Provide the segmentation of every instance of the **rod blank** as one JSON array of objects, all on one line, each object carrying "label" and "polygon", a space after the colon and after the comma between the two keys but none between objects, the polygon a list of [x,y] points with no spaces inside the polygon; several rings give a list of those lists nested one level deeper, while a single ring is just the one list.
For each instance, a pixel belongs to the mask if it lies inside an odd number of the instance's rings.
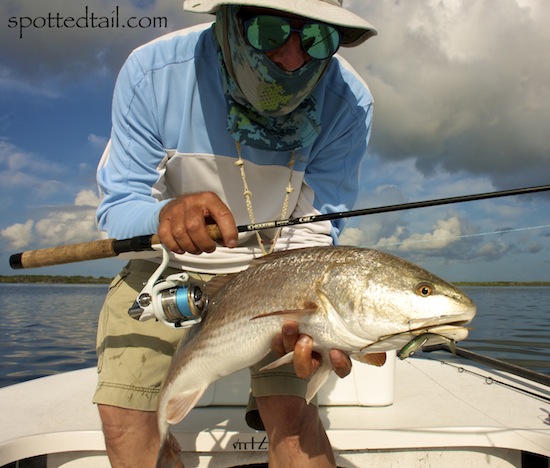
[{"label": "rod blank", "polygon": [[437,199],[392,205],[370,208],[308,216],[298,218],[252,224],[238,227],[239,232],[243,232],[290,226],[315,222],[384,213],[436,206],[503,197],[515,195],[531,194],[546,191],[550,191],[550,185],[538,186],[477,194]]}]

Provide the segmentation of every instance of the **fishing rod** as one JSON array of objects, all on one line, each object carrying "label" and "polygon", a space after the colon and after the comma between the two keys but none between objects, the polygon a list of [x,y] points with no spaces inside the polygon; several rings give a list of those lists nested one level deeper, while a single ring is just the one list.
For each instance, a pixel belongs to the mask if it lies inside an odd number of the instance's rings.
[{"label": "fishing rod", "polygon": [[[34,250],[13,254],[10,258],[10,266],[14,269],[32,268],[99,259],[115,257],[123,253],[147,251],[155,250],[154,246],[161,243],[158,236],[154,235],[138,236],[123,240],[110,239],[66,245],[50,248]],[[325,221],[406,210],[480,200],[550,191],[550,185],[543,185],[524,188],[437,199],[347,211],[315,215],[237,226],[238,232],[249,232]],[[207,227],[211,238],[217,241],[222,238],[217,225],[208,225]]]},{"label": "fishing rod", "polygon": [[297,225],[301,224],[361,216],[407,210],[426,207],[439,206],[449,204],[472,201],[503,197],[514,195],[530,194],[550,190],[550,185],[538,186],[477,194],[437,199],[407,203],[355,210],[308,216],[297,218],[259,223],[252,224],[238,227],[239,232],[244,232]]}]

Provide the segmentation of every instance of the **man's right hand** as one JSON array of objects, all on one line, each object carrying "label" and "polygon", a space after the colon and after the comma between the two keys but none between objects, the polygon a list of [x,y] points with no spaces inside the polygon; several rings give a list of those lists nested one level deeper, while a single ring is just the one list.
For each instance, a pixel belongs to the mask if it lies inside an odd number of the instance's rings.
[{"label": "man's right hand", "polygon": [[225,246],[231,248],[236,247],[238,233],[236,223],[230,210],[224,202],[215,194],[211,192],[201,192],[179,196],[164,206],[160,212],[158,234],[162,244],[175,253],[182,254],[186,252],[194,254],[199,254],[205,252],[213,252],[216,248],[216,243],[211,237],[206,226],[209,222],[217,224]]}]

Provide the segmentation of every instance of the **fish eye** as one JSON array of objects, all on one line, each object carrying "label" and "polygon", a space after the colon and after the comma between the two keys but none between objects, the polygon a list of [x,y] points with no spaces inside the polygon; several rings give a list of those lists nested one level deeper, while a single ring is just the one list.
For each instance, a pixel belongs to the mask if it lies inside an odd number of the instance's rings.
[{"label": "fish eye", "polygon": [[415,292],[418,296],[425,297],[432,295],[435,290],[434,286],[428,283],[420,283],[416,288]]}]

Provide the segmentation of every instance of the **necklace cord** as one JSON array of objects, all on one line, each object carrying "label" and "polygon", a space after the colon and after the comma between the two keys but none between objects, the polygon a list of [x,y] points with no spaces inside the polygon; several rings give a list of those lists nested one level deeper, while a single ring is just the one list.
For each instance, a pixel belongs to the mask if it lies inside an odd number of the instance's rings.
[{"label": "necklace cord", "polygon": [[[252,224],[256,224],[252,201],[252,193],[249,187],[246,176],[244,160],[242,157],[241,146],[240,141],[235,142],[238,157],[234,164],[239,168],[243,186],[243,194],[250,221]],[[288,183],[285,189],[285,196],[283,201],[280,219],[282,220],[286,218],[287,214],[290,196],[294,189],[292,186],[292,180],[295,162],[295,151],[292,150],[288,166],[290,170]],[[269,250],[266,250],[260,231],[255,231],[258,244],[264,256],[273,252],[276,244],[281,234],[282,226],[277,228],[274,236],[270,242],[270,246]]]}]

